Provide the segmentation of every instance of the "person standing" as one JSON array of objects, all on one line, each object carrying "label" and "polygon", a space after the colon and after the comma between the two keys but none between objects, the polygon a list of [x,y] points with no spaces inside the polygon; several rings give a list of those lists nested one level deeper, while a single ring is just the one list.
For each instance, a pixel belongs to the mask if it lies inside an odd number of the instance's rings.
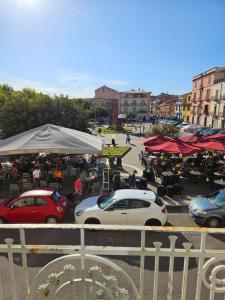
[{"label": "person standing", "polygon": [[127,133],[126,136],[126,145],[127,143],[130,144],[131,139],[129,133]]},{"label": "person standing", "polygon": [[113,135],[112,140],[112,144],[115,148],[116,146],[115,135]]},{"label": "person standing", "polygon": [[135,169],[129,177],[128,180],[130,188],[136,188],[136,176],[137,172]]},{"label": "person standing", "polygon": [[33,171],[33,175],[32,173],[33,177],[34,184],[36,187],[40,187],[40,185],[41,171],[39,167],[39,166],[36,165]]}]

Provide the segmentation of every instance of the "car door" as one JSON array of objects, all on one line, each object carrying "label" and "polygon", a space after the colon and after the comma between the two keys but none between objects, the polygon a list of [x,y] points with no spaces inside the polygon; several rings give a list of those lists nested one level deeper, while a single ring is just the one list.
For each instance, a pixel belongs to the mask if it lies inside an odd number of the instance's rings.
[{"label": "car door", "polygon": [[35,197],[35,204],[33,208],[36,213],[35,214],[35,223],[43,223],[45,222],[45,218],[48,213],[48,200],[44,197]]},{"label": "car door", "polygon": [[34,223],[35,218],[35,214],[33,210],[34,204],[34,198],[32,197],[28,197],[24,198],[19,198],[13,202],[14,203],[10,206],[8,214],[9,216],[9,218],[7,219],[11,220],[12,223]]},{"label": "car door", "polygon": [[101,215],[101,223],[107,224],[122,225],[127,225],[127,217],[128,201],[127,199],[123,199],[118,201],[103,211]]},{"label": "car door", "polygon": [[151,210],[150,206],[151,206],[150,202],[142,200],[136,199],[129,199],[128,202],[127,219],[128,225],[145,225],[146,220],[148,220],[151,216]]}]

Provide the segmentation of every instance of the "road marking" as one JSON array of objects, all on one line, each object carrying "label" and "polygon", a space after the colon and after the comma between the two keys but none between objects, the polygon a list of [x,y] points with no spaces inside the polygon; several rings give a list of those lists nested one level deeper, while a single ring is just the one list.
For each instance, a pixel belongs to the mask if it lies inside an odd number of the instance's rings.
[{"label": "road marking", "polygon": [[126,164],[123,163],[123,166],[126,166],[131,168],[137,171],[138,172],[138,176],[142,176],[143,172],[143,170],[138,167],[132,166],[134,165]]}]

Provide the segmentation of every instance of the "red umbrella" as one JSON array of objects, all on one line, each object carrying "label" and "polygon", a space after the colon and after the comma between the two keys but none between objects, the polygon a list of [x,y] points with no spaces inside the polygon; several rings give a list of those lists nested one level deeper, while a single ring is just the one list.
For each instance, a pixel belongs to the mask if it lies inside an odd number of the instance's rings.
[{"label": "red umbrella", "polygon": [[200,148],[187,144],[179,140],[173,140],[164,143],[160,145],[155,145],[146,147],[147,150],[151,152],[161,152],[173,154],[178,154],[180,153],[185,156],[202,151],[200,149]]},{"label": "red umbrella", "polygon": [[182,142],[191,143],[196,142],[200,142],[205,140],[206,139],[201,136],[197,136],[193,134],[189,135],[182,136],[179,138]]},{"label": "red umbrella", "polygon": [[207,136],[203,138],[206,140],[214,140],[221,141],[225,141],[225,134],[221,134],[223,133],[219,134],[219,133],[211,136]]},{"label": "red umbrella", "polygon": [[167,142],[168,141],[172,141],[173,139],[169,137],[161,135],[157,135],[157,136],[148,137],[148,138],[142,140],[141,143],[145,145],[146,146],[156,145]]},{"label": "red umbrella", "polygon": [[220,151],[225,151],[225,142],[223,143],[224,142],[214,141],[208,141],[210,142],[206,142],[193,144],[193,146],[198,147],[202,149],[206,149]]}]

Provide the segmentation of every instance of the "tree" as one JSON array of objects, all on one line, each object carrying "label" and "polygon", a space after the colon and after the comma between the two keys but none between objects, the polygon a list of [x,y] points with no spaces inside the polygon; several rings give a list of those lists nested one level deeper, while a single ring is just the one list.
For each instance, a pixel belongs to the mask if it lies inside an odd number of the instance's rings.
[{"label": "tree", "polygon": [[176,126],[165,124],[167,125],[154,125],[152,129],[149,133],[148,135],[150,136],[161,135],[167,136],[173,138],[178,138],[179,134],[179,128],[175,127]]}]

